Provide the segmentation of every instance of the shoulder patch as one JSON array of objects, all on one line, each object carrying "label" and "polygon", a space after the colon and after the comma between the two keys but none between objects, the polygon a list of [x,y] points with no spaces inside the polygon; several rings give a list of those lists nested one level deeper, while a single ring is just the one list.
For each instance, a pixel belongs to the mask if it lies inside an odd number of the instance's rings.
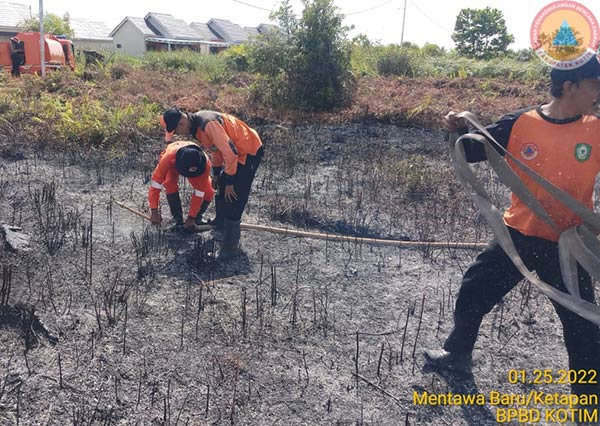
[{"label": "shoulder patch", "polygon": [[521,156],[526,160],[531,160],[535,158],[539,155],[539,150],[538,146],[534,143],[530,142],[530,143],[523,144],[521,148]]}]

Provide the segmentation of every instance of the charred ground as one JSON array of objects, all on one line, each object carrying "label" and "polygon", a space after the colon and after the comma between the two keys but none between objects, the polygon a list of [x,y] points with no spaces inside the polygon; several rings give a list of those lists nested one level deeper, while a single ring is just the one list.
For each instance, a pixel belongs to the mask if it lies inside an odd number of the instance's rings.
[{"label": "charred ground", "polygon": [[[560,327],[549,302],[523,282],[485,321],[477,347],[473,376],[458,378],[424,370],[421,349],[440,345],[449,330],[459,278],[477,252],[464,250],[402,249],[353,243],[338,243],[246,231],[241,239],[245,254],[237,263],[223,267],[213,263],[206,245],[209,236],[158,231],[114,203],[120,201],[144,211],[148,179],[161,146],[158,131],[133,150],[117,157],[105,150],[56,150],[53,143],[15,146],[25,122],[6,128],[0,174],[0,222],[20,227],[31,239],[29,251],[13,251],[5,244],[0,250],[3,277],[0,340],[0,424],[101,425],[133,424],[342,425],[494,425],[495,407],[414,406],[413,392],[458,393],[527,392],[528,386],[507,384],[507,371],[512,368],[557,370],[567,365]],[[220,108],[248,119],[262,134],[266,150],[244,222],[393,239],[486,242],[491,235],[454,179],[442,133],[436,130],[440,114],[449,109],[472,109],[488,122],[502,113],[544,100],[544,87],[474,80],[366,79],[359,84],[356,104],[332,114],[300,114],[257,107],[241,88],[246,84],[242,78],[226,86],[206,87],[190,76],[175,92],[166,92],[171,76],[141,76],[130,69],[124,77],[88,91],[110,90],[116,102],[135,102],[139,93],[187,108]],[[482,169],[489,189],[502,204],[507,193]],[[563,385],[538,389],[566,393]]]}]

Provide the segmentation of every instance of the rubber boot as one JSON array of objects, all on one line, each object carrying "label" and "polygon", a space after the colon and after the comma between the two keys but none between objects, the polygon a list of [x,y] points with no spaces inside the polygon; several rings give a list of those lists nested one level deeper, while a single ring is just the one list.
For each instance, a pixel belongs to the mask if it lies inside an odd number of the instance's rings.
[{"label": "rubber boot", "polygon": [[195,224],[198,225],[205,225],[209,224],[209,222],[203,219],[203,215],[206,211],[210,205],[210,201],[203,201],[200,210],[195,219]]},{"label": "rubber boot", "polygon": [[172,217],[175,223],[175,229],[183,229],[183,214],[181,201],[180,197],[179,192],[174,192],[176,193],[168,194],[166,196]]},{"label": "rubber boot", "polygon": [[224,226],[223,210],[224,199],[215,196],[215,218],[209,222],[213,227],[212,232],[211,230],[213,240],[220,242],[222,242],[224,238],[223,230]]},{"label": "rubber boot", "polygon": [[239,244],[241,232],[240,227],[240,220],[235,221],[229,219],[225,219],[224,222],[223,236],[224,236],[222,247],[216,259],[221,262],[227,262],[237,258],[239,251]]}]

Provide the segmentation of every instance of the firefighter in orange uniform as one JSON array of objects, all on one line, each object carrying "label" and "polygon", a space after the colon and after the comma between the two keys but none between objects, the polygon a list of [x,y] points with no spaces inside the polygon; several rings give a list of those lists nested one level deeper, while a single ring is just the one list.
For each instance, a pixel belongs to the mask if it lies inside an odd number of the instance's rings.
[{"label": "firefighter in orange uniform", "polygon": [[161,123],[166,132],[165,142],[170,143],[174,134],[194,136],[205,150],[209,152],[212,160],[215,185],[218,189],[215,201],[216,216],[212,223],[217,231],[223,231],[223,244],[218,256],[219,260],[226,261],[236,257],[239,250],[241,216],[248,200],[253,180],[263,155],[263,146],[258,133],[241,120],[228,114],[211,111],[199,111],[195,113],[185,113],[176,108],[170,108],[161,117]]},{"label": "firefighter in orange uniform", "polygon": [[[600,97],[600,63],[595,56],[582,66],[572,69],[553,68],[550,73],[552,101],[538,106],[519,110],[504,117],[486,128],[506,150],[540,175],[591,209],[596,176],[600,173],[600,120],[596,113]],[[471,370],[472,354],[482,320],[524,277],[495,238],[464,273],[454,312],[454,327],[441,349],[429,349],[424,352],[428,364],[442,369],[466,372]],[[568,293],[562,278],[558,244],[559,234],[527,207],[516,195],[512,194],[511,204],[504,214],[504,222],[525,265],[542,279],[560,291]],[[557,303],[552,302],[563,327],[563,334],[569,362],[569,371],[585,371],[595,377],[600,370],[600,331],[598,326]],[[521,178],[524,183],[544,206],[561,232],[583,221],[524,173],[509,158],[509,164]],[[589,273],[578,265],[579,292],[584,300],[595,303],[594,287]],[[487,157],[482,144],[472,139],[463,140],[467,161],[472,162],[485,161]],[[571,392],[576,395],[600,395],[598,381],[571,382]],[[451,111],[444,119],[444,127],[449,131],[467,132],[465,123]],[[597,401],[592,407],[597,409]]]},{"label": "firefighter in orange uniform", "polygon": [[[196,223],[201,223],[201,217],[208,207],[214,196],[210,175],[211,164],[206,155],[198,145],[189,141],[179,141],[168,145],[159,157],[159,162],[152,175],[148,196],[148,200],[151,213],[151,223],[159,225],[162,221],[162,217],[158,211],[160,191],[164,189],[172,216],[178,228],[184,227],[188,230],[193,230]],[[179,175],[186,177],[193,189],[189,212],[186,221],[183,220],[183,214],[178,184]]]}]

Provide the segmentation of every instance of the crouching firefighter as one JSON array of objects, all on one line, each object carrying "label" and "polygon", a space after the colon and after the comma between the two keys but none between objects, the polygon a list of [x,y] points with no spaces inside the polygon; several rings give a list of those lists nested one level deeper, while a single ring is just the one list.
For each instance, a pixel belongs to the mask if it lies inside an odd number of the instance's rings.
[{"label": "crouching firefighter", "polygon": [[[168,145],[160,155],[158,164],[152,174],[148,197],[149,206],[151,211],[150,221],[156,225],[161,224],[162,218],[158,210],[159,205],[160,191],[164,189],[172,217],[175,223],[175,229],[193,230],[196,224],[202,224],[202,215],[207,209],[214,196],[210,175],[211,165],[210,161],[200,147],[191,141],[178,141]],[[193,189],[188,216],[184,222],[178,183],[179,175],[186,177]]]},{"label": "crouching firefighter", "polygon": [[223,239],[222,247],[218,255],[219,261],[227,261],[235,259],[239,253],[240,229],[241,218],[249,197],[252,184],[263,155],[263,145],[257,132],[240,119],[228,114],[211,111],[199,111],[195,113],[185,113],[176,108],[171,108],[163,113],[160,119],[165,132],[165,142],[170,143],[174,134],[193,136],[210,155],[213,165],[214,186],[218,190],[215,200],[216,217],[213,221],[215,239]]}]

